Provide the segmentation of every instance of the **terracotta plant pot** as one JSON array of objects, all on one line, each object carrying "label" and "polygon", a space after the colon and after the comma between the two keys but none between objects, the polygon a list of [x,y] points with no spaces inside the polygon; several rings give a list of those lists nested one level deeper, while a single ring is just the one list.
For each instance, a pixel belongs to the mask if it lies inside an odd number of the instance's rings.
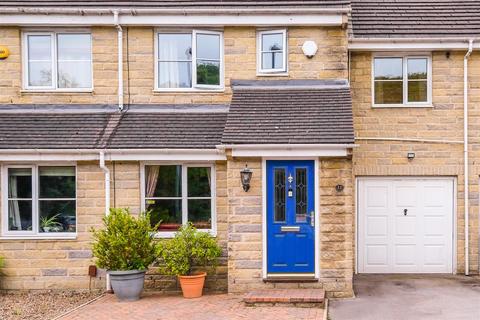
[{"label": "terracotta plant pot", "polygon": [[182,290],[183,296],[185,298],[196,298],[201,297],[205,281],[206,272],[195,275],[189,276],[178,276]]}]

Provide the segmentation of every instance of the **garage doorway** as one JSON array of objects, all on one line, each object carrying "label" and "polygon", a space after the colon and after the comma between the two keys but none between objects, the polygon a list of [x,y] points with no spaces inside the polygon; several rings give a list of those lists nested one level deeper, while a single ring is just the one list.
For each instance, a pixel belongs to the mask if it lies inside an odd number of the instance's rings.
[{"label": "garage doorway", "polygon": [[452,273],[454,256],[454,206],[455,202],[454,191],[455,178],[392,177],[376,178],[358,178],[358,186],[357,203],[358,207],[357,234],[358,258],[357,272],[362,273]]}]

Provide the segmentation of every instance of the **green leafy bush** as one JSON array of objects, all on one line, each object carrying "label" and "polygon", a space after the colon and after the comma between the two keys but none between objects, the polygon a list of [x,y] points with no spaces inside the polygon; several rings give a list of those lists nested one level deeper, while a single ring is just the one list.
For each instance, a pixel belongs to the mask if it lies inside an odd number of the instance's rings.
[{"label": "green leafy bush", "polygon": [[99,230],[91,229],[94,241],[92,247],[93,255],[96,259],[96,263],[99,268],[115,271],[138,270],[145,270],[155,260],[156,248],[154,237],[154,233],[159,226],[151,226],[150,221],[150,217],[148,213],[141,213],[137,218],[131,215],[129,209],[118,208],[116,209],[110,209],[110,215],[103,217],[104,228]]},{"label": "green leafy bush", "polygon": [[181,227],[173,239],[164,240],[159,242],[158,247],[158,258],[160,265],[160,271],[165,274],[172,275],[191,275],[194,267],[198,266],[215,268],[218,263],[218,259],[221,254],[221,249],[214,237],[207,233],[199,231],[190,223]]}]

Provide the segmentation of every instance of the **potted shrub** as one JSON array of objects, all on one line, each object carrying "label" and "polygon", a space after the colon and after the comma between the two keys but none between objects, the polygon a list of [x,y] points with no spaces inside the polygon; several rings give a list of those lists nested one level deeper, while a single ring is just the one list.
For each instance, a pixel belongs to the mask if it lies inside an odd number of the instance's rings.
[{"label": "potted shrub", "polygon": [[92,247],[93,255],[96,259],[96,265],[100,268],[107,269],[113,291],[119,300],[135,301],[139,299],[143,290],[145,273],[150,264],[154,261],[156,252],[155,245],[154,236],[157,226],[151,227],[149,213],[141,213],[137,218],[131,215],[128,209],[119,209],[111,209],[109,215],[103,218],[104,228],[99,230],[92,229],[93,235],[93,245]]},{"label": "potted shrub", "polygon": [[[202,296],[203,289],[206,275],[205,269],[209,267],[213,269],[217,266],[219,258],[221,254],[221,249],[214,237],[207,233],[199,231],[190,223],[181,227],[173,239],[164,240],[159,242],[158,247],[158,258],[160,265],[160,271],[165,274],[177,276],[180,282],[184,298],[196,298]],[[196,272],[196,267],[203,267],[203,272]]]}]

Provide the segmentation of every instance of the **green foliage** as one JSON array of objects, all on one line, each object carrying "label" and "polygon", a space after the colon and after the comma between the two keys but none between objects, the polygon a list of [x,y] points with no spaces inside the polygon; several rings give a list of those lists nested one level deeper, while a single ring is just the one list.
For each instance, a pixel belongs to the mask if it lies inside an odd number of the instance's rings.
[{"label": "green foliage", "polygon": [[129,209],[116,208],[118,209],[110,209],[110,214],[103,218],[104,228],[99,230],[91,229],[94,241],[92,247],[93,254],[96,259],[96,263],[99,268],[116,271],[137,270],[145,270],[155,259],[155,246],[154,233],[159,226],[151,226],[150,221],[150,217],[148,213],[142,213],[136,218],[130,214]]},{"label": "green foliage", "polygon": [[202,63],[197,65],[197,83],[199,84],[210,85],[219,85],[220,83],[220,75],[219,66],[215,64]]},{"label": "green foliage", "polygon": [[40,227],[43,228],[53,228],[62,227],[62,226],[57,220],[57,216],[58,218],[59,214],[57,214],[50,217],[46,216],[47,217],[41,217],[40,222]]},{"label": "green foliage", "polygon": [[173,239],[164,240],[158,243],[158,259],[160,263],[160,271],[165,274],[172,275],[191,275],[193,267],[198,266],[215,268],[218,263],[218,259],[221,254],[221,249],[214,237],[207,233],[198,231],[190,222],[186,225],[181,227]]},{"label": "green foliage", "polygon": [[4,275],[2,270],[5,266],[5,258],[2,256],[0,256],[0,278]]}]

